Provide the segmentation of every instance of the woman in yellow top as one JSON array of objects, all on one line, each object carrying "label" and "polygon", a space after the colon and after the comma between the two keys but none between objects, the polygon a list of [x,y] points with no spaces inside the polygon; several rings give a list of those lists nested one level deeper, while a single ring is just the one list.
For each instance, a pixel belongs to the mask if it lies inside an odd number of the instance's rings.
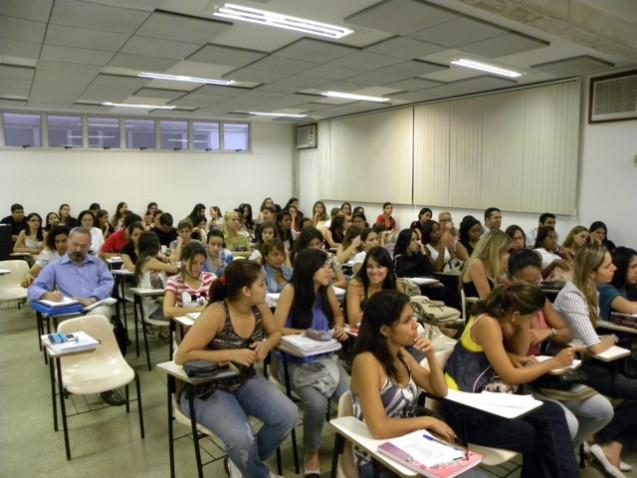
[{"label": "woman in yellow top", "polygon": [[224,216],[223,227],[224,240],[226,248],[232,251],[243,251],[247,252],[249,247],[249,240],[247,236],[241,234],[242,224],[239,214],[235,211],[227,211]]}]

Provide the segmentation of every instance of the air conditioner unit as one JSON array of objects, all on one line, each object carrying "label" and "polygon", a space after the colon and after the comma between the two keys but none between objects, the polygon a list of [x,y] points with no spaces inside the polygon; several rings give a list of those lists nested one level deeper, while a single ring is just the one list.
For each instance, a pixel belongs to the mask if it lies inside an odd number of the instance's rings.
[{"label": "air conditioner unit", "polygon": [[590,88],[589,123],[616,121],[632,119],[637,118],[637,69],[625,72],[593,78],[591,79]]}]

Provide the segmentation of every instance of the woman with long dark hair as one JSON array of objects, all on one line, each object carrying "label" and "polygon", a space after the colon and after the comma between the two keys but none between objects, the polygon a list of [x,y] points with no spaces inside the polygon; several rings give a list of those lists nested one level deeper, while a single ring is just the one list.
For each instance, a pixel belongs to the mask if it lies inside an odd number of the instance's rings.
[{"label": "woman with long dark hair", "polygon": [[42,226],[42,220],[40,215],[36,213],[30,213],[26,218],[26,229],[21,230],[13,247],[13,252],[22,253],[38,254],[43,250],[44,244],[44,232]]},{"label": "woman with long dark hair", "polygon": [[471,215],[463,217],[459,227],[459,239],[456,245],[456,256],[464,262],[467,262],[482,235],[483,229],[480,221]]}]

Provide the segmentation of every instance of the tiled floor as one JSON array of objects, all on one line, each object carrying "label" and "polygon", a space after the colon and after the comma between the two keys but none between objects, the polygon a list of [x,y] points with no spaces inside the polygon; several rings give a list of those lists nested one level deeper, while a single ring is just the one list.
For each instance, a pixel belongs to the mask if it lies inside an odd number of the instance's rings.
[{"label": "tiled floor", "polygon": [[[169,476],[165,377],[155,370],[148,372],[143,354],[136,358],[134,346],[128,350],[127,359],[141,376],[146,436],[145,440],[140,440],[136,404],[132,405],[130,414],[125,414],[125,407],[107,407],[93,413],[81,414],[70,419],[70,439],[73,459],[66,462],[62,432],[54,432],[53,427],[48,368],[44,363],[36,342],[35,315],[29,308],[0,310],[0,371],[1,375],[0,408],[0,477],[37,477],[58,478],[108,477],[127,478]],[[191,439],[186,437],[175,442],[176,474],[178,478],[196,477],[196,470]],[[67,400],[71,409],[84,410],[88,406],[99,407],[103,404],[97,396],[80,397],[74,396]],[[327,428],[324,432],[322,467],[324,476],[328,475],[333,437]],[[167,344],[154,341],[150,343],[153,363],[166,360],[168,355]],[[283,446],[284,476],[294,477],[290,439]],[[205,468],[205,477],[225,477],[221,459]],[[488,470],[496,476],[520,476],[514,465]],[[219,446],[206,442],[204,461],[208,453],[217,457],[223,454]],[[585,478],[603,476],[591,466],[581,473]],[[637,467],[637,454],[631,451],[626,460]],[[187,433],[188,428],[176,424],[177,433]],[[297,429],[300,444],[302,429],[300,425]],[[271,463],[274,470],[274,458]]]}]

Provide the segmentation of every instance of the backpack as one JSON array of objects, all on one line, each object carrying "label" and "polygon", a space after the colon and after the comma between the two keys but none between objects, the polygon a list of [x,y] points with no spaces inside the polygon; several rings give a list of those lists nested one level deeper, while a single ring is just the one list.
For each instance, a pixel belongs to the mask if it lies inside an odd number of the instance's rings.
[{"label": "backpack", "polygon": [[419,322],[428,323],[434,325],[441,326],[454,324],[460,320],[461,314],[457,309],[447,306],[442,301],[431,301],[428,297],[420,295],[412,296],[410,301]]}]

